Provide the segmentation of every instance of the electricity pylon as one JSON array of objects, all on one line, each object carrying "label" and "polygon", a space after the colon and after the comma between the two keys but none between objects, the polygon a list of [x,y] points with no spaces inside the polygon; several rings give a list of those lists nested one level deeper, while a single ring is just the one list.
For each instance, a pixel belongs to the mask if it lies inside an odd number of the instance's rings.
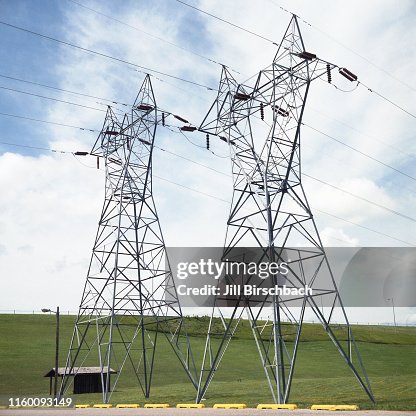
[{"label": "electricity pylon", "polygon": [[157,125],[161,122],[148,74],[141,87],[130,113],[119,120],[112,109],[108,108],[103,127],[91,153],[104,160],[106,176],[105,187],[105,198],[86,281],[73,334],[60,393],[64,393],[81,366],[99,365],[104,403],[107,403],[125,367],[130,367],[130,375],[136,379],[145,397],[149,398],[158,334],[163,332],[194,386],[197,387],[197,373],[187,333],[169,263],[152,192],[152,155]]},{"label": "electricity pylon", "polygon": [[[287,403],[291,389],[305,309],[311,307],[324,329],[370,399],[375,400],[363,365],[322,243],[302,185],[300,142],[301,125],[310,83],[327,73],[330,81],[330,71],[336,66],[317,58],[314,54],[306,52],[296,16],[293,16],[275,55],[272,65],[260,72],[254,87],[238,84],[227,69],[223,67],[217,98],[198,130],[218,136],[228,143],[232,165],[233,181],[233,197],[228,221],[223,260],[244,262],[245,254],[240,247],[257,247],[261,254],[257,262],[287,262],[289,271],[286,275],[276,273],[271,276],[272,284],[296,289],[308,287],[313,289],[312,293],[297,297],[240,295],[231,307],[226,307],[220,295],[216,297],[207,336],[197,396],[197,402],[203,398],[245,311],[249,319],[273,399],[276,403]],[[253,276],[241,276],[225,275],[225,283],[244,285],[253,282]],[[222,331],[212,324],[214,315],[221,317]],[[342,318],[337,318],[337,325],[332,322],[335,308],[339,308]],[[330,307],[321,310],[317,303],[320,298]],[[267,312],[271,318],[265,322]]]}]

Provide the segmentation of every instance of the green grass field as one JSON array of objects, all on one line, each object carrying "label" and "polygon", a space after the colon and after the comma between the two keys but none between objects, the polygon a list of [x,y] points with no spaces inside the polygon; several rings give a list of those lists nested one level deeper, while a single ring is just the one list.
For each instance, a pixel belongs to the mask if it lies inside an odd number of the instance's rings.
[{"label": "green grass field", "polygon": [[[304,407],[317,403],[357,404],[364,409],[385,409],[416,410],[416,328],[409,327],[353,326],[353,332],[363,358],[377,403],[373,405],[368,399],[320,326],[315,324],[305,324],[302,337],[290,401]],[[54,364],[55,334],[55,317],[48,315],[0,315],[0,397],[12,397],[30,395],[47,395],[49,391],[49,380],[42,377]],[[251,406],[272,401],[248,322],[243,322],[225,355],[220,367],[206,395],[206,405],[224,402],[244,402]],[[150,402],[167,402],[171,404],[194,401],[195,391],[183,372],[177,359],[164,337],[159,336]],[[111,399],[113,403],[133,402],[145,403],[142,393],[134,383],[130,370],[126,368]],[[187,323],[195,356],[201,359],[205,339],[204,334],[208,318],[188,318]],[[60,366],[64,366],[74,322],[74,316],[61,316],[61,349]],[[78,403],[101,403],[101,394],[76,395]]]}]

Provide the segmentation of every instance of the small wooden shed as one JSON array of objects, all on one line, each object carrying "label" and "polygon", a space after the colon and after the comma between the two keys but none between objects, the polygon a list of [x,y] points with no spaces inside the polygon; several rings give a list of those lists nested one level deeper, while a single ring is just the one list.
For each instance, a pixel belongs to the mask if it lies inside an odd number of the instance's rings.
[{"label": "small wooden shed", "polygon": [[[101,372],[103,372],[104,383],[106,382],[107,372],[107,367],[103,367],[103,369],[100,367],[80,367],[72,369],[70,376],[74,376],[73,389],[73,394],[90,393],[98,393],[102,392]],[[44,375],[44,377],[50,377],[50,394],[52,394],[52,390],[53,380],[55,376],[55,368],[52,368],[49,372]],[[65,374],[66,367],[58,367],[58,377],[63,377]],[[116,374],[116,371],[110,368],[110,374]]]}]

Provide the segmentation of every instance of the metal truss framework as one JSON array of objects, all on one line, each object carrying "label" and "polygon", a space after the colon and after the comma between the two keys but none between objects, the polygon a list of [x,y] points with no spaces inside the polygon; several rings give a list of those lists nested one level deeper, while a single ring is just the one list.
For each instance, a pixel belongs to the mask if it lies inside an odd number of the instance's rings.
[{"label": "metal truss framework", "polygon": [[[197,395],[198,402],[203,398],[245,311],[249,319],[273,399],[276,403],[287,403],[290,394],[304,315],[306,307],[312,308],[324,329],[370,399],[375,400],[329,265],[301,180],[300,129],[310,83],[333,69],[334,65],[306,52],[296,16],[293,16],[275,55],[272,65],[260,72],[254,87],[238,84],[227,69],[223,67],[217,98],[198,130],[219,136],[229,144],[233,176],[233,198],[228,221],[223,260],[245,261],[237,247],[258,247],[262,254],[260,262],[288,262],[290,272],[285,276],[273,274],[273,285],[284,284],[291,288],[303,288],[307,285],[313,289],[313,295],[287,299],[276,295],[264,298],[261,303],[252,296],[241,295],[233,307],[225,308],[217,295],[207,336]],[[212,325],[214,314],[221,317],[223,328],[221,332]],[[342,322],[332,323],[335,307],[342,312]],[[241,276],[227,276],[225,282],[241,284]],[[316,302],[320,299],[331,306],[321,310]],[[263,315],[270,312],[270,320],[265,323]],[[243,283],[248,285],[252,277],[247,275]]]},{"label": "metal truss framework", "polygon": [[[130,367],[129,371],[136,379],[145,397],[149,397],[153,371],[158,333],[163,332],[194,386],[197,387],[197,372],[169,263],[152,192],[152,155],[157,125],[161,123],[149,76],[147,75],[130,112],[120,120],[109,106],[103,127],[91,153],[105,160],[105,197],[87,277],[76,322],[59,395],[64,394],[80,367],[99,364],[104,403],[108,402],[125,367]],[[114,369],[118,374],[110,376]]]}]

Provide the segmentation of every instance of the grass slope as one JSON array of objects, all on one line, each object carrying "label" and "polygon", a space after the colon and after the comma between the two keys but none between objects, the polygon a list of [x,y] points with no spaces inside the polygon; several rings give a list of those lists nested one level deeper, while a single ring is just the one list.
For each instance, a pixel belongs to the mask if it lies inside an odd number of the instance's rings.
[{"label": "grass slope", "polygon": [[[305,406],[315,403],[357,403],[362,408],[416,410],[416,328],[368,326],[353,326],[353,332],[363,358],[377,402],[374,407],[370,402],[320,326],[316,324],[304,324],[290,401]],[[49,381],[42,377],[54,364],[55,332],[55,317],[47,315],[0,315],[0,396],[6,397],[30,395],[48,395]],[[220,402],[244,402],[252,406],[262,402],[271,402],[271,397],[249,324],[245,320],[236,334],[207,393],[205,404],[210,405]],[[164,338],[159,336],[150,402],[167,402],[173,404],[180,402],[194,402],[195,391],[187,379],[178,361]],[[134,382],[130,368],[126,367],[111,400],[113,403],[132,402],[145,403],[143,395]],[[208,318],[187,318],[187,326],[195,356],[200,359],[202,355]],[[74,321],[74,316],[61,316],[61,353],[60,366],[64,366]],[[100,393],[76,396],[77,402],[102,402]],[[338,335],[341,339],[345,338],[345,329],[339,328]],[[290,343],[290,334],[287,339]]]}]

